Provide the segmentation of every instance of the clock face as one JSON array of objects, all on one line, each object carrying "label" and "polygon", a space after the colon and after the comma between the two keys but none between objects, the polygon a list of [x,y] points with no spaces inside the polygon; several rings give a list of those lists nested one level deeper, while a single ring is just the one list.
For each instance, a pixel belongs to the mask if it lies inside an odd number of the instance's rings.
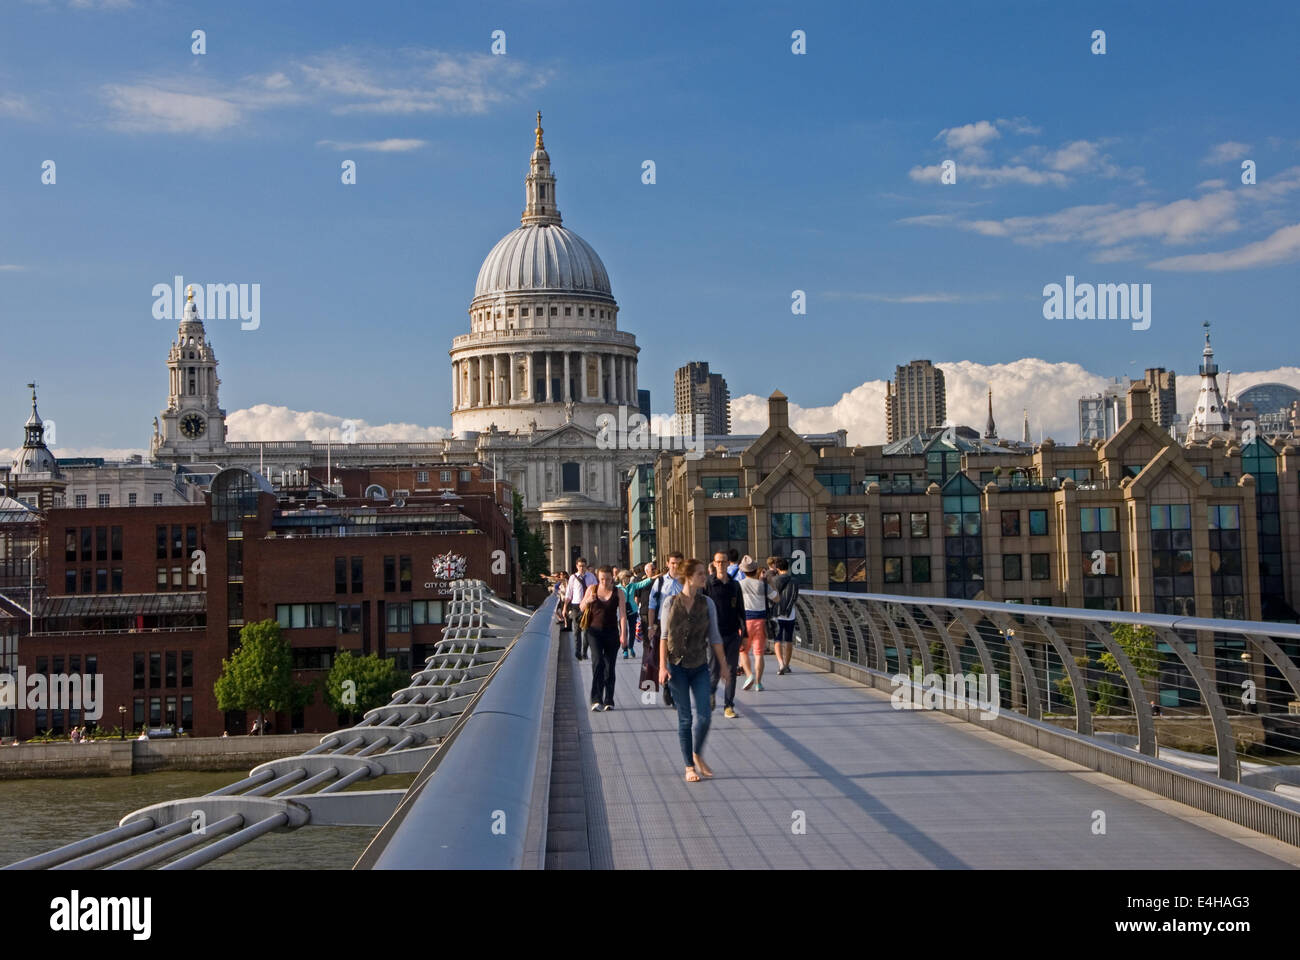
[{"label": "clock face", "polygon": [[200,415],[191,413],[183,417],[180,422],[180,428],[183,435],[187,438],[194,439],[202,435],[205,430],[206,425],[204,419]]}]

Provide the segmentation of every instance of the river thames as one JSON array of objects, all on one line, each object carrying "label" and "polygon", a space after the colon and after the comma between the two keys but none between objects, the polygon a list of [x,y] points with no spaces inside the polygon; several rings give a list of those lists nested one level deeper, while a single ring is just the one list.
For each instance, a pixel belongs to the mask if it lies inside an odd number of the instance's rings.
[{"label": "river thames", "polygon": [[[115,827],[123,816],[137,809],[163,801],[200,796],[243,778],[246,774],[236,771],[213,773],[174,771],[131,776],[64,779],[29,779],[0,781],[0,866]],[[305,827],[289,833],[269,833],[220,858],[204,869],[350,869],[379,828],[367,827]],[[366,782],[365,789],[394,789],[408,786],[412,776],[392,776]]]}]

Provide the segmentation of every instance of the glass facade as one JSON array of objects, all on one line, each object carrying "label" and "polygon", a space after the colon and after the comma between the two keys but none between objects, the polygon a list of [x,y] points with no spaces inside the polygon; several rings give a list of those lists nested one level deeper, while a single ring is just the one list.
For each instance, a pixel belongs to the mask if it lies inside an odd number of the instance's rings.
[{"label": "glass facade", "polygon": [[984,586],[981,504],[978,488],[963,474],[958,473],[944,486],[942,499],[945,547],[945,566],[946,596],[951,598],[972,599]]}]

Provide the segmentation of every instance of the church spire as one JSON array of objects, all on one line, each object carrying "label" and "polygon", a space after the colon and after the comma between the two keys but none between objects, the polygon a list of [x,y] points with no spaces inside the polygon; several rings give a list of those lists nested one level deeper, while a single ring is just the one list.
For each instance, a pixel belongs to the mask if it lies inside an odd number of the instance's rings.
[{"label": "church spire", "polygon": [[562,222],[560,214],[555,205],[555,178],[551,172],[549,156],[544,146],[541,114],[538,110],[535,134],[535,148],[530,159],[530,168],[526,180],[526,207],[521,219],[521,225],[558,225]]},{"label": "church spire", "polygon": [[1030,432],[1029,416],[1028,418],[1027,407],[1023,411],[1023,421],[1022,442],[1027,443],[1031,443]]},{"label": "church spire", "polygon": [[984,438],[990,440],[997,439],[996,428],[993,414],[992,401],[992,391],[990,383],[988,391],[988,414]]},{"label": "church spire", "polygon": [[1217,383],[1218,367],[1210,341],[1210,323],[1207,319],[1202,325],[1205,329],[1205,340],[1199,372],[1201,379],[1195,410],[1190,421],[1188,434],[1191,439],[1203,439],[1230,431],[1231,423]]}]

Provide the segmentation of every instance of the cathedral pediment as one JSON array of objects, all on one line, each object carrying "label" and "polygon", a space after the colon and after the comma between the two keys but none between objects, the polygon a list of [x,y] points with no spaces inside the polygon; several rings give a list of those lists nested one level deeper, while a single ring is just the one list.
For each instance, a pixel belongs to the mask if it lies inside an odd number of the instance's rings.
[{"label": "cathedral pediment", "polygon": [[530,442],[530,446],[534,448],[559,448],[590,447],[595,446],[596,433],[574,423],[568,423],[548,433],[540,435]]}]

